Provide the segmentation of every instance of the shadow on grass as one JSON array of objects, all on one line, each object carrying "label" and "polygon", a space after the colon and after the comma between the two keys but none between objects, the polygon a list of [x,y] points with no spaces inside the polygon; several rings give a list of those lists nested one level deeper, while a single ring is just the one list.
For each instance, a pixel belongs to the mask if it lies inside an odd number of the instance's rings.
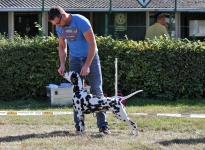
[{"label": "shadow on grass", "polygon": [[191,138],[187,139],[178,139],[170,140],[166,140],[159,142],[158,143],[164,146],[168,146],[172,144],[193,144],[204,143],[205,145],[205,138],[199,138],[193,139],[195,138]]},{"label": "shadow on grass", "polygon": [[[62,137],[69,137],[82,136],[78,134],[77,134],[67,131],[54,131],[54,132],[39,134],[30,134],[22,135],[12,136],[0,137],[0,142],[10,142],[23,141],[27,139],[36,138],[47,138]],[[101,138],[105,136],[104,134],[97,132],[98,133],[94,132],[92,133],[94,134],[88,135],[92,138]],[[86,136],[86,133],[85,134]]]},{"label": "shadow on grass", "polygon": [[0,142],[10,142],[21,141],[32,138],[47,138],[60,137],[75,136],[76,136],[76,134],[72,134],[67,131],[56,131],[54,132],[42,134],[30,134],[24,135],[12,136],[0,137]]}]

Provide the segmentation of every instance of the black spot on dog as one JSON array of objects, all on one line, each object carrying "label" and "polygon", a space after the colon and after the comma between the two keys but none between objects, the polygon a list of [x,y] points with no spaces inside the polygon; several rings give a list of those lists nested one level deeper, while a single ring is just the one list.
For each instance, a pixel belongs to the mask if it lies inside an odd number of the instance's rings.
[{"label": "black spot on dog", "polygon": [[91,97],[92,96],[88,95],[85,97],[86,101],[89,101]]},{"label": "black spot on dog", "polygon": [[103,102],[103,100],[99,100],[98,103],[98,104],[102,104]]}]

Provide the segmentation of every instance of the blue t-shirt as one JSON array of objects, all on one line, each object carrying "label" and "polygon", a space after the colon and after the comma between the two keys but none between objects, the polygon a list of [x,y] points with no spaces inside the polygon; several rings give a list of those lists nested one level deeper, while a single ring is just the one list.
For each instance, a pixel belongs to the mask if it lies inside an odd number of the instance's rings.
[{"label": "blue t-shirt", "polygon": [[60,36],[61,36],[66,39],[67,39],[68,46],[70,51],[70,55],[74,57],[87,57],[88,54],[89,44],[86,40],[83,34],[85,32],[91,28],[91,26],[89,20],[83,16],[78,14],[72,14],[72,20],[69,26],[61,27],[56,26],[57,35]]}]

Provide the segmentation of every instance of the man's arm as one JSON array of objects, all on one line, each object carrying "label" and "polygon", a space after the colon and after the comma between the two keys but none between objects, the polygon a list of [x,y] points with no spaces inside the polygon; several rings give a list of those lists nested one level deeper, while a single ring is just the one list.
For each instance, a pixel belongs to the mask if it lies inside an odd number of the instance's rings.
[{"label": "man's arm", "polygon": [[58,38],[59,42],[58,40],[59,44],[58,50],[60,61],[60,68],[58,70],[59,74],[63,76],[65,71],[65,66],[67,54],[67,45],[65,44],[67,44],[65,39],[63,37],[59,36],[59,40]]},{"label": "man's arm", "polygon": [[169,34],[165,26],[162,25],[162,29],[163,35],[165,35],[169,37]]},{"label": "man's arm", "polygon": [[84,35],[85,38],[89,44],[88,56],[87,57],[85,64],[82,69],[81,71],[81,75],[85,76],[85,75],[89,74],[90,70],[89,68],[93,59],[94,55],[95,55],[95,51],[97,47],[97,46],[94,34],[92,28],[91,28],[85,32]]}]

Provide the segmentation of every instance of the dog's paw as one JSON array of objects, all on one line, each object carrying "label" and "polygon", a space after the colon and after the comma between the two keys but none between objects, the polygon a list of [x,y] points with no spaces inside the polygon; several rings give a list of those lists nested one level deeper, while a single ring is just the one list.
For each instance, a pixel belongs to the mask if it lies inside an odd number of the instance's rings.
[{"label": "dog's paw", "polygon": [[139,134],[138,130],[131,130],[130,135],[134,135],[139,136]]},{"label": "dog's paw", "polygon": [[139,132],[135,132],[137,133],[134,135],[139,136]]},{"label": "dog's paw", "polygon": [[135,135],[138,136],[139,136],[138,128],[137,130],[136,128]]}]

